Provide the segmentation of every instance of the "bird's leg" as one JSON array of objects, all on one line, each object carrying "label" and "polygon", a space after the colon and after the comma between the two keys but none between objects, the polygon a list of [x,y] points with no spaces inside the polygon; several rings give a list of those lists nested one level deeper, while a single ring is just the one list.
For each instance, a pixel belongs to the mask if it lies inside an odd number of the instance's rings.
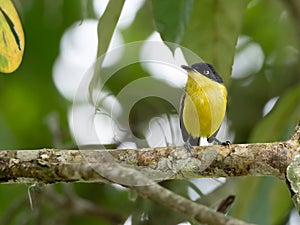
[{"label": "bird's leg", "polygon": [[192,146],[189,141],[191,137],[192,136],[188,136],[188,137],[184,145],[185,149],[189,152],[191,152],[192,148]]},{"label": "bird's leg", "polygon": [[214,136],[212,136],[208,138],[207,139],[208,142],[211,143],[214,141],[219,145],[222,145],[227,146],[231,144],[230,141],[226,140],[228,141],[222,142],[213,135]]}]

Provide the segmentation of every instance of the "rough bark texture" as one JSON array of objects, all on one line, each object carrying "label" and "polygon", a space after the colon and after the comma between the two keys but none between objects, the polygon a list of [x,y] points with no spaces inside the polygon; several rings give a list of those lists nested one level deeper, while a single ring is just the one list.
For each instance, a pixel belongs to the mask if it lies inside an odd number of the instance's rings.
[{"label": "rough bark texture", "polygon": [[29,150],[6,150],[0,151],[0,183],[31,183],[82,182],[104,182],[117,183],[135,190],[140,195],[154,200],[201,223],[221,225],[241,225],[246,223],[226,216],[182,197],[160,186],[157,181],[172,179],[181,179],[207,177],[215,177],[271,175],[284,180],[289,167],[287,182],[290,186],[291,193],[296,206],[299,210],[299,172],[299,168],[300,136],[300,125],[298,125],[294,134],[288,141],[271,143],[247,144],[240,144],[225,146],[216,145],[195,147],[191,152],[182,147],[170,147],[149,149],[105,150],[65,150],[51,149]]},{"label": "rough bark texture", "polygon": [[191,153],[187,151],[182,147],[170,147],[150,149],[104,150],[65,150],[51,149],[29,150],[14,150],[0,151],[0,182],[5,183],[27,183],[40,182],[44,183],[67,182],[108,182],[95,168],[108,165],[113,162],[117,162],[136,169],[155,181],[160,181],[170,179],[181,179],[207,177],[221,177],[255,175],[271,175],[283,179],[288,165],[292,162],[294,157],[299,151],[299,144],[297,140],[290,140],[285,142],[253,144],[241,144],[226,146],[212,145],[214,146],[203,146],[195,147]]}]

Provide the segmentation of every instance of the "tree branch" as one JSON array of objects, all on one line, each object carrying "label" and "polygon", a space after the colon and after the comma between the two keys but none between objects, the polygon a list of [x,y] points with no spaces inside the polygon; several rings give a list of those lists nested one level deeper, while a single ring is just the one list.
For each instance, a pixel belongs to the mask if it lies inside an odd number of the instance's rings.
[{"label": "tree branch", "polygon": [[5,183],[29,183],[40,182],[44,183],[67,182],[107,182],[107,179],[100,174],[95,168],[99,168],[113,162],[117,162],[123,165],[134,168],[141,172],[154,181],[159,181],[171,179],[182,179],[208,177],[217,177],[269,175],[284,179],[287,166],[292,162],[294,157],[299,151],[299,135],[300,131],[299,127],[293,136],[289,141],[269,143],[247,144],[236,144],[228,146],[221,146],[217,145],[209,146],[200,146],[196,147],[189,153],[182,147],[171,147],[148,149],[104,150],[65,150],[51,149],[29,150],[4,150],[0,151],[0,182]]},{"label": "tree branch", "polygon": [[104,182],[117,183],[135,190],[141,195],[148,197],[169,207],[201,223],[214,224],[247,224],[243,222],[223,215],[182,197],[160,186],[155,182],[171,179],[182,179],[206,177],[220,177],[254,175],[272,175],[284,180],[286,171],[300,150],[300,123],[290,140],[282,142],[251,144],[238,144],[226,146],[215,145],[194,147],[190,153],[184,147],[171,147],[135,150],[131,149],[123,150],[63,150],[53,149],[0,151],[0,183],[32,183],[39,182],[46,183],[67,182]]}]

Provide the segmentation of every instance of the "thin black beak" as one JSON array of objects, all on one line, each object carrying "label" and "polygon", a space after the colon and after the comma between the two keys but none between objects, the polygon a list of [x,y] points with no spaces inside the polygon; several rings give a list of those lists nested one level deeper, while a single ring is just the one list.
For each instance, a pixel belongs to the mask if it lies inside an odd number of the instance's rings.
[{"label": "thin black beak", "polygon": [[184,65],[181,65],[181,69],[182,68],[187,71],[194,71],[196,70],[192,67]]}]

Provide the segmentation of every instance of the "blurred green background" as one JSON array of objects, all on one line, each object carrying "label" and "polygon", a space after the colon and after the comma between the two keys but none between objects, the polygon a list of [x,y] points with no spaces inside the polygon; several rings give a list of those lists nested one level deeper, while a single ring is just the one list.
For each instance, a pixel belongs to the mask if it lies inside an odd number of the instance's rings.
[{"label": "blurred green background", "polygon": [[[147,39],[155,31],[159,31],[163,40],[180,44],[196,53],[206,61],[213,64],[226,83],[229,95],[227,125],[234,138],[234,143],[283,141],[288,139],[300,118],[300,62],[299,58],[300,36],[300,3],[295,1],[261,0],[242,1],[238,0],[218,1],[203,0],[149,1],[127,0],[135,2],[139,7],[133,21],[118,31],[124,43]],[[15,1],[14,2],[22,21],[26,40],[23,62],[17,71],[10,75],[0,74],[0,149],[32,149],[48,147],[67,148],[76,148],[76,144],[72,137],[69,116],[73,98],[66,98],[53,79],[55,62],[62,53],[62,38],[67,29],[80,26],[91,20],[96,24],[99,17],[96,5],[106,5],[101,1],[61,0],[57,1],[39,0]],[[0,185],[0,224],[122,224],[130,216],[134,224],[177,224],[188,220],[181,216],[148,200],[142,199],[125,189],[107,184],[59,184],[46,187],[22,185]],[[230,178],[227,182],[197,201],[213,206],[230,194],[236,194],[236,201],[229,214],[240,219],[259,224],[287,224],[293,209],[288,190],[283,182],[271,177],[245,177],[241,178]],[[174,109],[166,102],[149,99],[142,102],[132,116],[131,128],[139,131],[154,117],[164,112],[174,113]],[[138,64],[123,69],[107,84],[107,88],[111,93],[116,94],[129,83],[137,78],[151,76]],[[161,184],[189,198],[192,185],[189,181],[168,181]],[[66,40],[71,45],[89,45],[84,37],[82,41]],[[31,210],[28,191],[32,199],[33,208]],[[183,91],[172,86],[167,90]],[[66,76],[73,76],[66,70]],[[131,74],[126,77],[121,74]]]}]

